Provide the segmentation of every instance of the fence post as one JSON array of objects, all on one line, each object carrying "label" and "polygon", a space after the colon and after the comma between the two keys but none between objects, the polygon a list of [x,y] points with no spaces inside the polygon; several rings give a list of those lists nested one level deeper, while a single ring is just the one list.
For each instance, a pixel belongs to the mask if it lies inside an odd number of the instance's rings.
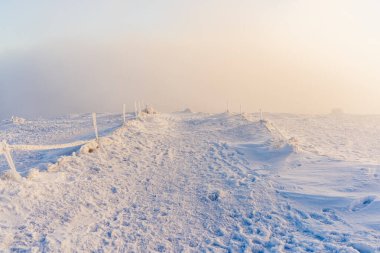
[{"label": "fence post", "polygon": [[4,153],[4,155],[8,164],[9,168],[10,166],[11,171],[18,174],[18,173],[15,166],[14,162],[12,158],[9,146],[5,140],[4,141],[0,143],[0,152]]},{"label": "fence post", "polygon": [[96,113],[92,113],[93,125],[95,133],[97,143],[99,140],[98,131],[97,124]]},{"label": "fence post", "polygon": [[126,123],[126,104],[123,104],[123,122],[125,126]]},{"label": "fence post", "polygon": [[261,108],[260,111],[260,121],[263,121],[263,114]]},{"label": "fence post", "polygon": [[137,104],[135,100],[134,102],[135,116],[136,119],[138,117],[137,112]]}]

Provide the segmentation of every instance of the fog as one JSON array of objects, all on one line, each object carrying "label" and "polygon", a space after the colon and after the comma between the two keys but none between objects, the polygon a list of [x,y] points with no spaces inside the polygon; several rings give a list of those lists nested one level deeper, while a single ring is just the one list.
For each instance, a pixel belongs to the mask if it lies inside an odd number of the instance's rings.
[{"label": "fog", "polygon": [[[226,109],[227,100],[231,110],[239,111],[240,103],[244,111],[254,112],[260,109],[273,112],[308,113],[327,113],[333,108],[341,108],[348,113],[380,113],[380,73],[380,33],[377,28],[380,20],[376,15],[379,5],[374,1],[328,1],[314,4],[296,1],[244,1],[237,3],[226,1],[185,1],[183,6],[171,1],[165,1],[161,4],[144,1],[136,5],[128,1],[111,1],[106,11],[102,11],[105,3],[97,2],[70,6],[63,3],[51,5],[37,1],[36,5],[49,13],[36,8],[27,13],[21,12],[23,4],[1,4],[3,14],[8,11],[0,20],[4,28],[2,33],[6,39],[0,42],[0,118],[7,118],[13,115],[28,117],[49,117],[63,114],[94,111],[105,112],[120,112],[124,102],[131,111],[135,100],[142,100],[162,111],[175,111],[189,107],[195,111],[220,112]],[[66,7],[67,15],[54,15],[61,7]],[[12,12],[25,15],[18,16],[17,23],[13,24]],[[86,4],[92,6],[92,11],[86,11]],[[42,21],[52,22],[51,27]],[[34,23],[27,18],[36,18]]]}]

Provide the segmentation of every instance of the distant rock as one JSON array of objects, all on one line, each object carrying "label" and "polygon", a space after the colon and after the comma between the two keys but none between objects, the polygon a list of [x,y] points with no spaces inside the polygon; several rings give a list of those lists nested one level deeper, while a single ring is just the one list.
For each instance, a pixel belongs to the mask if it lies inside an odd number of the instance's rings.
[{"label": "distant rock", "polygon": [[182,112],[185,113],[193,113],[193,111],[189,108],[184,109]]},{"label": "distant rock", "polygon": [[157,114],[157,111],[153,108],[152,107],[147,105],[145,109],[141,111],[144,113],[149,114]]}]

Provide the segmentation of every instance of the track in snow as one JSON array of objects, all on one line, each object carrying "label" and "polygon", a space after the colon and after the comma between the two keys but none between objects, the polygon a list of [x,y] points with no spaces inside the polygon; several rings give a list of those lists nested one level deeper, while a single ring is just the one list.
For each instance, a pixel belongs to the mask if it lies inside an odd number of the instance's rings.
[{"label": "track in snow", "polygon": [[[101,148],[94,153],[64,158],[55,171],[37,173],[34,177],[17,182],[9,180],[1,182],[0,191],[3,196],[0,203],[0,248],[5,250],[78,251],[161,252],[229,252],[292,251],[296,252],[311,251],[337,251],[356,252],[355,245],[350,242],[350,235],[334,231],[334,225],[346,226],[345,222],[335,217],[333,211],[321,214],[317,212],[309,214],[295,208],[282,198],[271,180],[263,174],[256,173],[257,166],[265,167],[269,161],[265,160],[254,166],[234,143],[246,139],[255,140],[260,148],[276,146],[276,140],[261,123],[249,122],[242,117],[234,118],[227,115],[211,116],[200,114],[166,114],[145,117],[142,121],[130,121],[127,126],[101,141]],[[315,220],[324,225],[323,230],[314,229],[308,220]],[[281,150],[280,157],[285,154]]]}]

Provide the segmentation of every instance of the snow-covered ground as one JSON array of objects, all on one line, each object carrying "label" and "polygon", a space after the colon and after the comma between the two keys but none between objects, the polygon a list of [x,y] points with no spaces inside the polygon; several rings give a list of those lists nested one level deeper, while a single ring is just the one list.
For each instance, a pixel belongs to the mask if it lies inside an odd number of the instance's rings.
[{"label": "snow-covered ground", "polygon": [[[23,251],[173,252],[380,252],[380,116],[309,116],[274,114],[266,115],[267,121],[259,122],[256,115],[209,114],[184,112],[168,114],[147,115],[138,120],[129,120],[126,126],[116,129],[121,123],[120,115],[102,114],[98,121],[102,131],[99,149],[92,152],[73,150],[41,152],[26,152],[14,155],[17,168],[26,176],[19,180],[3,176],[0,185],[0,250]],[[55,144],[94,138],[90,115],[78,115],[52,120],[0,123],[0,139],[5,139],[12,144]],[[5,161],[0,159],[0,167],[3,172],[7,169]],[[58,158],[76,151],[74,155]],[[58,162],[53,166],[47,164]]]},{"label": "snow-covered ground", "polygon": [[[6,140],[10,144],[47,145],[68,143],[80,140],[90,140],[95,138],[91,114],[79,114],[66,116],[54,119],[45,119],[27,120],[15,117],[16,120],[5,120],[0,122],[0,140]],[[21,174],[26,175],[31,168],[37,168],[45,171],[49,164],[55,163],[60,156],[65,155],[69,155],[73,152],[78,151],[80,147],[73,147],[64,149],[52,150],[48,152],[28,152],[24,151],[20,152],[16,152],[13,154],[16,166]],[[122,117],[118,114],[97,114],[98,131],[100,136],[104,136],[110,133],[117,128],[121,126],[122,122]],[[0,156],[0,172],[7,170],[8,168],[4,157]],[[132,116],[128,114],[128,119]]]}]

